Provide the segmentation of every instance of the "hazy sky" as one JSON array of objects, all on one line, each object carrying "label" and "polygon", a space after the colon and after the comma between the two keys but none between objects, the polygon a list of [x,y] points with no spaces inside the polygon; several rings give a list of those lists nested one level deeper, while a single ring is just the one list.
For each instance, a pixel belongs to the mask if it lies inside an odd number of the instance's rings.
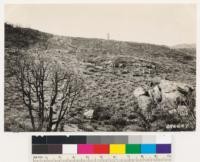
[{"label": "hazy sky", "polygon": [[110,33],[111,39],[120,40],[139,42],[145,42],[159,44],[172,45],[186,43],[196,43],[196,9],[195,5],[187,4],[145,4],[128,4],[124,5],[120,4],[116,5],[82,4],[49,5],[45,4],[25,5],[18,5],[7,5],[5,8],[5,21],[14,24],[20,25],[24,27],[28,27],[55,34],[71,36],[101,38],[106,38],[107,33]]}]

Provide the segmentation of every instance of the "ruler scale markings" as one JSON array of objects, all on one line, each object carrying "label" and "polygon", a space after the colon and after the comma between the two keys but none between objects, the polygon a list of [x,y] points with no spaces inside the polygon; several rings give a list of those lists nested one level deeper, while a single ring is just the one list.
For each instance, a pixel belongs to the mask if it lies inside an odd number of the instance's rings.
[{"label": "ruler scale markings", "polygon": [[33,155],[33,160],[36,161],[53,161],[51,160],[60,161],[70,160],[72,161],[77,160],[75,161],[86,160],[90,161],[94,160],[97,161],[101,160],[101,161],[105,160],[109,160],[113,161],[118,160],[126,160],[124,161],[131,160],[141,161],[143,160],[147,161],[151,161],[152,159],[156,161],[161,161],[170,160],[171,158],[171,156],[165,155],[158,156],[152,155],[141,156],[141,155],[130,156],[126,155],[120,155],[116,154],[116,155],[109,156],[109,155],[102,156],[96,155],[80,155],[76,156],[68,155],[70,156],[62,155],[63,156],[57,155],[37,155],[39,156]]}]

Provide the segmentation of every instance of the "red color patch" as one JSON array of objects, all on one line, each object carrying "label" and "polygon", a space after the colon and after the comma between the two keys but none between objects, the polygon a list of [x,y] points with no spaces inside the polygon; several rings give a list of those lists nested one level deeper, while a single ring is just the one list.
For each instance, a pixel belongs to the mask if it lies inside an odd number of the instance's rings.
[{"label": "red color patch", "polygon": [[94,153],[95,154],[109,154],[109,145],[107,144],[94,144],[93,147],[94,151],[93,149]]}]

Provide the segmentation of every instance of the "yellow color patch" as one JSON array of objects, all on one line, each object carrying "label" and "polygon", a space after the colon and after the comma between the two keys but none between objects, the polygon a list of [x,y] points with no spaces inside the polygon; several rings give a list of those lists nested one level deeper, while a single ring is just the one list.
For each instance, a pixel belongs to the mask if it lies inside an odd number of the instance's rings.
[{"label": "yellow color patch", "polygon": [[110,144],[110,154],[125,154],[125,144]]}]

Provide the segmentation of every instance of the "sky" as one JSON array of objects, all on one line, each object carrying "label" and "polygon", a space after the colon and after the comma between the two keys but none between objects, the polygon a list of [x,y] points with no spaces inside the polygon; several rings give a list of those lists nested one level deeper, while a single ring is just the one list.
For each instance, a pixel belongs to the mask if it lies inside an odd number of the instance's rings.
[{"label": "sky", "polygon": [[196,6],[193,4],[56,4],[10,4],[5,6],[5,22],[6,22],[24,27],[28,27],[53,34],[78,37],[101,38],[106,39],[109,32],[110,36],[110,39],[126,41],[143,42],[157,44],[169,45],[169,46],[186,43],[190,44],[196,42]]}]

